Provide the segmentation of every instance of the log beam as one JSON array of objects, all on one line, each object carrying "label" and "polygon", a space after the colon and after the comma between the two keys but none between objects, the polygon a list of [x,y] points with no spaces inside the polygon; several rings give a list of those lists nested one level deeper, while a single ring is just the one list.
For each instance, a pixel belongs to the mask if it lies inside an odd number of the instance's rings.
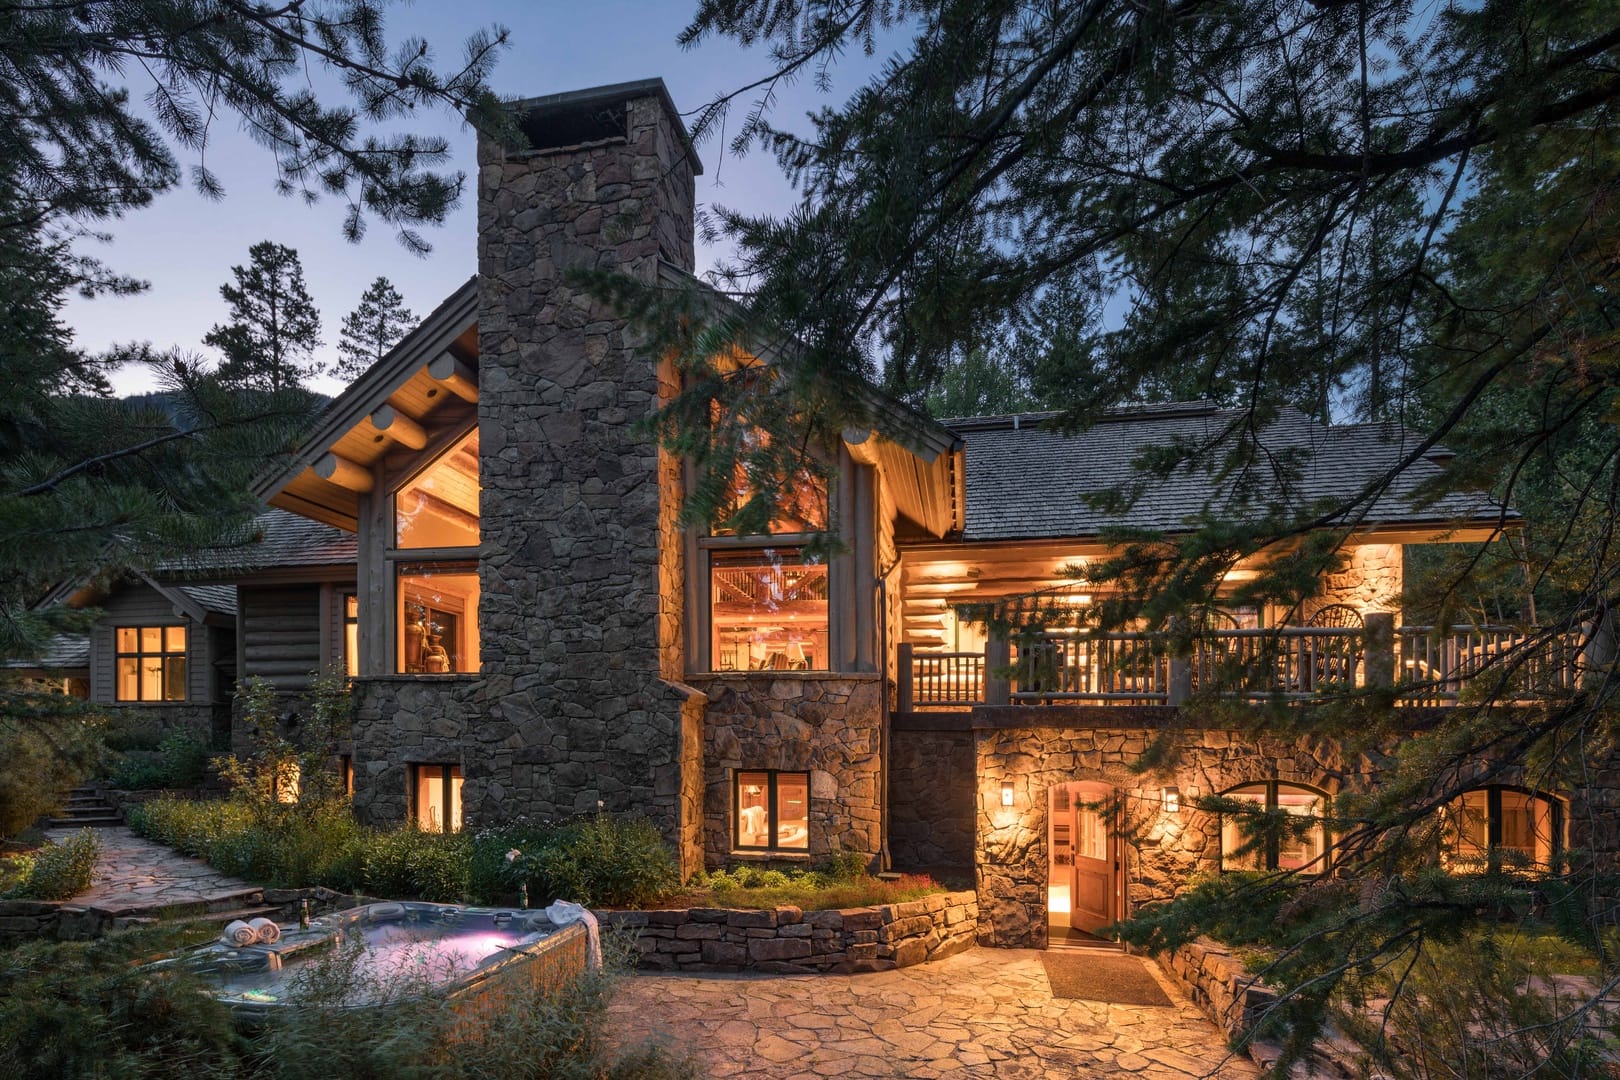
[{"label": "log beam", "polygon": [[318,477],[357,493],[370,492],[373,486],[373,475],[369,469],[353,461],[333,453],[327,453],[311,466]]},{"label": "log beam", "polygon": [[409,449],[418,450],[423,449],[428,441],[428,433],[417,421],[401,412],[391,405],[384,404],[371,414],[371,425],[383,436],[390,438]]},{"label": "log beam", "polygon": [[452,393],[466,401],[476,403],[478,399],[478,392],[476,375],[470,367],[448,352],[444,352],[428,363],[427,368],[430,377],[441,383]]}]

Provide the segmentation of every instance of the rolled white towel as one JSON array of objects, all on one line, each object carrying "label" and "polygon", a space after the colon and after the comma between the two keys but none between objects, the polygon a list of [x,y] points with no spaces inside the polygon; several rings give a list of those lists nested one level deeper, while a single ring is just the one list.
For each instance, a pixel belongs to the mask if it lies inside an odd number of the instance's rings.
[{"label": "rolled white towel", "polygon": [[234,920],[226,925],[222,934],[222,941],[229,945],[240,947],[250,946],[256,943],[258,939],[257,932],[249,923],[238,920]]},{"label": "rolled white towel", "polygon": [[270,945],[278,943],[281,936],[280,928],[274,921],[260,917],[252,920],[248,925],[254,931],[256,943],[262,945]]}]

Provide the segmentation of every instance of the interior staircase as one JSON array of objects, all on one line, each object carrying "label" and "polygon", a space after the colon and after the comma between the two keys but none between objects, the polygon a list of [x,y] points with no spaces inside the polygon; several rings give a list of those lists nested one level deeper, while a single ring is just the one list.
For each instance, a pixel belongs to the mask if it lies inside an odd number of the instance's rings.
[{"label": "interior staircase", "polygon": [[123,820],[95,787],[77,787],[72,790],[67,804],[61,814],[50,818],[49,826],[53,828],[72,828],[121,825]]}]

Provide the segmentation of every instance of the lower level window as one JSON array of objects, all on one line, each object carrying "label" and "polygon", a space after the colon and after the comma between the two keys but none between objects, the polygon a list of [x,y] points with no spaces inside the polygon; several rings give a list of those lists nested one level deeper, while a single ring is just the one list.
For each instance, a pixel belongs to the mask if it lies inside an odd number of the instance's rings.
[{"label": "lower level window", "polygon": [[462,827],[462,800],[463,778],[460,766],[443,764],[417,764],[411,766],[411,819],[420,830],[431,832],[459,832]]},{"label": "lower level window", "polygon": [[1533,869],[1549,869],[1561,849],[1563,823],[1562,806],[1555,798],[1512,787],[1493,786],[1465,792],[1445,807],[1443,863],[1458,870],[1483,869],[1494,863]]},{"label": "lower level window", "polygon": [[187,700],[187,629],[183,626],[117,627],[115,631],[115,700],[122,702],[173,702]]},{"label": "lower level window", "polygon": [[[1251,805],[1254,810],[1224,814],[1221,825],[1221,866],[1223,870],[1283,870],[1322,873],[1327,869],[1327,834],[1325,824],[1326,794],[1311,788],[1279,781],[1266,781],[1242,785],[1221,794],[1221,798]],[[1289,815],[1287,819],[1275,816],[1279,813]]]},{"label": "lower level window", "polygon": [[740,849],[808,851],[809,774],[804,772],[738,771],[734,774],[735,846]]}]

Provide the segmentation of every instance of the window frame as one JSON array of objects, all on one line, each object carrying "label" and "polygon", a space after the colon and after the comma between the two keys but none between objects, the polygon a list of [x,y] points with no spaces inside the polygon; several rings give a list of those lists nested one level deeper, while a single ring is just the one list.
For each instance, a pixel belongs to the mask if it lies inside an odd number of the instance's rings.
[{"label": "window frame", "polygon": [[[386,647],[388,652],[383,671],[391,675],[427,679],[453,678],[480,674],[482,669],[481,650],[479,668],[473,671],[421,672],[404,671],[404,623],[401,615],[404,602],[399,583],[401,565],[420,566],[431,572],[458,564],[472,564],[475,573],[481,564],[482,540],[482,470],[476,478],[480,489],[479,544],[474,546],[408,548],[398,546],[398,501],[400,494],[414,484],[448,454],[452,453],[468,436],[481,431],[475,417],[447,431],[424,450],[411,468],[394,478],[388,486],[382,508],[386,529],[380,568],[386,579],[387,611],[384,617],[388,631]],[[471,620],[466,633],[477,636],[481,620],[477,604],[462,613],[458,617]]]},{"label": "window frame", "polygon": [[[112,669],[112,702],[122,705],[160,706],[184,704],[190,701],[189,681],[191,672],[190,651],[192,640],[192,628],[188,622],[169,622],[167,623],[115,624],[112,629],[113,662]],[[131,658],[137,661],[136,682],[137,696],[142,682],[140,662],[148,658],[156,658],[159,662],[159,697],[152,699],[142,697],[126,698],[120,696],[120,661]],[[166,695],[170,684],[169,659],[179,658],[183,666],[183,673],[180,679],[180,696],[172,698]],[[158,630],[159,638],[159,652],[145,652],[141,643],[143,631]],[[184,631],[184,643],[178,652],[167,651],[167,630],[178,629]],[[121,631],[131,631],[135,634],[136,652],[124,652],[118,644]]]},{"label": "window frame", "polygon": [[[339,591],[341,630],[340,659],[345,678],[352,679],[359,676],[361,655],[360,642],[360,632],[359,595],[357,591]],[[352,603],[353,615],[349,614]]]},{"label": "window frame", "polygon": [[[780,845],[779,777],[803,777],[806,802],[805,810],[807,825],[810,817],[811,775],[808,770],[787,770],[744,768],[734,768],[732,772],[731,838],[732,851],[746,853],[764,853],[801,856],[808,856],[810,852],[808,829],[803,847],[785,847]],[[746,845],[741,843],[741,788],[743,774],[761,774],[767,777],[766,799],[767,819],[767,832],[771,842],[766,845]]]},{"label": "window frame", "polygon": [[[1217,814],[1216,833],[1220,873],[1247,872],[1272,873],[1284,872],[1303,877],[1322,877],[1330,873],[1333,867],[1334,838],[1324,819],[1318,822],[1322,837],[1322,854],[1310,867],[1285,870],[1279,866],[1281,855],[1279,837],[1268,838],[1264,851],[1255,853],[1262,856],[1262,865],[1258,867],[1228,867],[1225,831],[1227,813]],[[1263,780],[1245,781],[1232,785],[1218,795],[1222,798],[1230,797],[1241,789],[1264,785],[1267,791],[1263,808],[1268,814],[1280,809],[1279,796],[1284,788],[1297,792],[1307,793],[1322,801],[1324,809],[1332,797],[1326,791],[1309,784],[1271,778]]]},{"label": "window frame", "polygon": [[[408,821],[411,827],[427,832],[420,824],[421,808],[419,797],[421,782],[424,778],[436,786],[437,800],[430,798],[432,804],[442,810],[440,835],[448,835],[465,829],[464,808],[461,798],[455,797],[456,789],[451,781],[458,778],[465,784],[465,776],[460,764],[444,762],[409,762],[407,772],[408,794]],[[451,829],[450,822],[456,817],[462,818],[461,828]],[[424,777],[423,770],[439,770],[438,776]]]},{"label": "window frame", "polygon": [[[693,666],[698,671],[713,674],[751,674],[748,670],[715,668],[714,644],[715,626],[713,600],[714,555],[761,555],[767,551],[799,560],[798,565],[818,565],[826,568],[827,586],[826,662],[824,666],[802,669],[809,672],[832,673],[835,653],[834,637],[837,620],[834,613],[835,575],[832,559],[826,558],[818,563],[805,563],[804,554],[815,535],[802,533],[743,537],[701,537],[697,538],[698,573],[695,578],[698,588],[698,621],[699,629]],[[751,673],[772,676],[782,676],[783,670],[765,670]]]},{"label": "window frame", "polygon": [[[1512,792],[1547,805],[1549,812],[1549,857],[1546,865],[1514,866],[1509,869],[1533,872],[1550,871],[1561,861],[1565,852],[1565,834],[1567,827],[1566,807],[1562,799],[1551,793],[1516,784],[1484,784],[1462,790],[1445,804],[1445,811],[1471,793],[1482,792],[1486,794],[1486,830],[1485,863],[1487,872],[1497,872],[1503,869],[1502,857],[1503,792]],[[1451,846],[1446,844],[1442,834],[1442,851],[1458,859],[1464,858]]]}]

